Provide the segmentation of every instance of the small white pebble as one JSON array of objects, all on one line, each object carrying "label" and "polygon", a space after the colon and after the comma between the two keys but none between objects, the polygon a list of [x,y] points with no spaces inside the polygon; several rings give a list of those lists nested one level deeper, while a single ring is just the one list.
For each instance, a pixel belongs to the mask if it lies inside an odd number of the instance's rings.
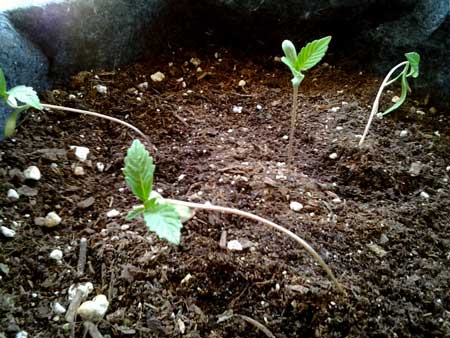
[{"label": "small white pebble", "polygon": [[416,114],[421,115],[425,115],[425,112],[421,110],[416,110]]},{"label": "small white pebble", "polygon": [[92,292],[94,288],[92,283],[90,282],[84,282],[86,283],[76,284],[72,284],[69,288],[68,293],[68,297],[69,301],[72,301],[75,297],[77,291],[80,291],[83,297],[84,298],[85,298]]},{"label": "small white pebble", "polygon": [[41,179],[41,173],[38,167],[36,166],[29,166],[28,168],[24,170],[23,174],[24,174],[25,179],[28,179],[37,181]]},{"label": "small white pebble", "polygon": [[233,106],[232,109],[233,113],[242,113],[243,109],[243,107],[241,106]]},{"label": "small white pebble", "polygon": [[259,103],[256,107],[257,110],[262,110],[263,108]]},{"label": "small white pebble", "polygon": [[337,153],[333,153],[329,155],[329,158],[334,160],[338,158],[338,157]]},{"label": "small white pebble", "polygon": [[228,129],[227,132],[229,133],[233,133],[233,129]]},{"label": "small white pebble", "polygon": [[159,72],[159,71],[151,75],[151,80],[155,82],[160,82],[164,80],[165,79],[165,75],[161,72]]},{"label": "small white pebble", "polygon": [[420,197],[427,199],[430,198],[430,195],[427,193],[423,191],[420,193]]},{"label": "small white pebble", "polygon": [[185,174],[181,174],[177,179],[178,181],[182,181],[186,176]]},{"label": "small white pebble", "polygon": [[72,101],[76,99],[76,96],[72,94],[69,94],[68,97],[68,99]]},{"label": "small white pebble", "polygon": [[339,111],[340,109],[340,107],[333,107],[329,109],[329,112],[335,113]]},{"label": "small white pebble", "polygon": [[28,333],[25,331],[19,331],[15,336],[15,338],[28,338]]},{"label": "small white pebble", "polygon": [[105,166],[102,162],[98,162],[97,161],[96,166],[97,171],[102,172],[104,171],[105,167]]},{"label": "small white pebble", "polygon": [[290,209],[294,211],[295,212],[299,212],[302,208],[303,210],[303,205],[300,203],[295,201],[291,201],[293,202],[290,202]]},{"label": "small white pebble", "polygon": [[85,172],[83,167],[79,166],[75,166],[73,170],[74,174],[74,175],[78,176],[82,176],[85,175]]},{"label": "small white pebble", "polygon": [[103,94],[107,94],[108,89],[107,88],[106,86],[101,85],[97,85],[94,87],[98,93]]},{"label": "small white pebble", "polygon": [[49,255],[49,256],[52,260],[57,261],[57,262],[62,260],[63,256],[63,252],[61,250],[57,249],[53,250]]},{"label": "small white pebble", "polygon": [[201,60],[198,58],[194,57],[190,59],[190,63],[196,67],[197,67],[201,64]]},{"label": "small white pebble", "polygon": [[103,318],[103,317],[107,311],[109,304],[108,300],[107,300],[106,296],[100,294],[95,297],[92,301],[87,301],[82,303],[76,312],[85,320],[98,321]]},{"label": "small white pebble", "polygon": [[137,85],[137,86],[139,90],[143,91],[147,89],[148,89],[148,82],[143,82]]},{"label": "small white pebble", "polygon": [[397,96],[393,96],[391,100],[393,103],[396,103],[401,99]]},{"label": "small white pebble", "polygon": [[46,215],[44,225],[47,227],[52,227],[56,226],[60,224],[62,220],[60,216],[55,212],[50,212]]},{"label": "small white pebble", "polygon": [[403,138],[407,136],[408,136],[408,130],[402,130],[399,135],[402,139]]},{"label": "small white pebble", "polygon": [[243,246],[242,245],[239,241],[235,240],[232,240],[227,243],[227,248],[230,250],[241,251],[243,250]]},{"label": "small white pebble", "polygon": [[343,129],[343,127],[341,126],[337,126],[336,129],[338,131],[342,131]]},{"label": "small white pebble", "polygon": [[287,135],[283,135],[282,138],[284,140],[288,140],[289,138],[289,136]]},{"label": "small white pebble", "polygon": [[450,171],[450,166],[447,166],[446,169],[447,173],[448,172]]},{"label": "small white pebble", "polygon": [[342,202],[342,200],[338,197],[335,198],[331,201],[336,204],[338,204]]},{"label": "small white pebble", "polygon": [[15,231],[4,226],[1,226],[0,229],[0,231],[4,237],[11,238],[15,237],[16,233]]},{"label": "small white pebble", "polygon": [[17,191],[13,189],[9,189],[7,192],[7,198],[12,201],[15,201],[19,199],[19,195]]},{"label": "small white pebble", "polygon": [[117,216],[121,214],[120,213],[118,210],[114,209],[111,210],[106,213],[106,215],[108,218],[112,218]]},{"label": "small white pebble", "polygon": [[88,155],[90,152],[89,148],[85,147],[77,146],[70,146],[71,149],[74,150],[74,153],[78,160],[80,161],[84,161],[87,159]]},{"label": "small white pebble", "polygon": [[130,225],[126,224],[122,225],[120,226],[122,227],[120,227],[122,231],[125,231],[129,229],[130,227]]},{"label": "small white pebble", "polygon": [[244,87],[246,85],[246,81],[244,80],[240,80],[238,84],[239,87]]}]

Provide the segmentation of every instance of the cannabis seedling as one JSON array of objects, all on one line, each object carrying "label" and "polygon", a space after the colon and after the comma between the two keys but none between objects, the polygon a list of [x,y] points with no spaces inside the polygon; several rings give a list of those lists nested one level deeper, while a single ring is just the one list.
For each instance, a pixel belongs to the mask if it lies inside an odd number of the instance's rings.
[{"label": "cannabis seedling", "polygon": [[282,44],[282,48],[285,54],[282,58],[281,61],[287,65],[293,74],[292,82],[293,90],[293,99],[291,115],[291,120],[289,136],[288,153],[288,168],[290,168],[292,163],[295,132],[298,104],[298,89],[305,76],[302,72],[306,71],[315,66],[324,56],[328,48],[328,46],[331,40],[331,35],[323,38],[310,42],[303,47],[298,55],[297,54],[294,44],[288,40],[284,40]]},{"label": "cannabis seedling", "polygon": [[[20,113],[32,107],[41,111],[44,108],[73,112],[81,114],[93,116],[109,120],[123,125],[131,129],[140,135],[150,144],[148,137],[142,132],[139,129],[128,123],[116,118],[95,112],[72,108],[41,103],[38,96],[32,87],[29,87],[21,85],[15,87],[9,90],[6,90],[7,86],[4,74],[0,67],[0,99],[4,100],[8,106],[14,109],[13,113],[9,117],[6,122],[4,130],[4,137],[12,137],[15,133],[16,126]],[[18,107],[18,101],[19,101],[25,104]]]},{"label": "cannabis seedling", "polygon": [[[411,76],[416,79],[419,75],[419,71],[420,55],[415,52],[410,52],[405,54],[406,60],[400,63],[391,69],[385,78],[380,87],[372,107],[370,115],[362,137],[359,143],[360,147],[362,145],[367,135],[374,116],[378,114],[379,103],[383,89],[400,79],[401,81],[401,94],[399,100],[392,105],[392,106],[379,115],[384,116],[399,108],[404,102],[407,96],[407,92],[411,90],[408,83],[407,78]],[[403,69],[395,78],[391,79],[395,71],[403,66]]]},{"label": "cannabis seedling", "polygon": [[259,216],[237,209],[218,206],[207,204],[203,204],[188,202],[172,199],[165,199],[158,193],[152,190],[153,186],[153,176],[155,169],[153,159],[140,141],[134,140],[127,152],[123,172],[126,182],[135,196],[142,202],[142,205],[138,206],[129,212],[127,219],[132,220],[138,216],[142,216],[149,230],[156,233],[160,238],[165,239],[171,243],[176,245],[180,244],[181,236],[182,222],[186,221],[192,217],[192,213],[191,209],[200,209],[220,212],[234,214],[262,223],[285,234],[294,240],[304,248],[319,264],[324,269],[339,291],[345,294],[344,290],[333,274],[330,269],[317,252],[304,240],[287,229]]}]

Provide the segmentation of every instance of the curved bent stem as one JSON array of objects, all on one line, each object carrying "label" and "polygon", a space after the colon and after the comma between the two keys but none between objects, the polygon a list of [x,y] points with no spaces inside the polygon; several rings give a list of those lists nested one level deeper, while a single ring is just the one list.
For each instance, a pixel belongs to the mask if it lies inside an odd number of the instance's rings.
[{"label": "curved bent stem", "polygon": [[48,104],[42,104],[43,107],[46,108],[65,111],[78,113],[81,114],[93,116],[105,119],[114,122],[118,123],[134,131],[150,144],[152,144],[151,143],[147,136],[141,131],[139,129],[128,123],[119,119],[106,115],[90,111],[60,106]]},{"label": "curved bent stem", "polygon": [[293,98],[291,116],[290,130],[289,134],[288,155],[288,169],[290,170],[292,165],[293,157],[293,150],[295,134],[295,130],[297,114],[298,104],[298,90],[299,86],[297,85],[293,85]]},{"label": "curved bent stem", "polygon": [[363,146],[362,145],[367,135],[374,116],[375,116],[378,111],[380,98],[383,91],[386,86],[391,83],[389,80],[393,73],[399,68],[409,63],[407,62],[409,61],[404,61],[393,68],[391,69],[384,79],[379,89],[376,97],[374,102],[373,103],[372,109],[366,126],[362,137],[359,143],[359,146]]},{"label": "curved bent stem", "polygon": [[164,199],[164,201],[170,204],[183,206],[191,208],[216,211],[226,213],[235,214],[264,224],[285,234],[302,246],[318,263],[325,271],[336,287],[342,294],[346,295],[345,291],[334,275],[331,270],[318,253],[304,240],[289,230],[277,224],[259,216],[237,209],[206,204],[202,204],[170,199]]}]

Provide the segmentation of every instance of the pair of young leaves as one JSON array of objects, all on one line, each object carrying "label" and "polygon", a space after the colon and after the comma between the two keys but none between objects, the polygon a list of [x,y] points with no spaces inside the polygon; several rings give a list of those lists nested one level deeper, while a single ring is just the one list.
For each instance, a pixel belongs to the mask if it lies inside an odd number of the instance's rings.
[{"label": "pair of young leaves", "polygon": [[[4,134],[7,138],[15,134],[16,122],[21,112],[31,107],[41,110],[43,109],[38,96],[33,88],[21,85],[14,87],[7,91],[7,85],[5,77],[2,69],[0,67],[0,98],[7,103],[7,105],[14,109],[13,113],[9,117],[5,125]],[[18,102],[24,103],[24,105],[19,105]]]},{"label": "pair of young leaves", "polygon": [[175,206],[164,201],[161,195],[152,190],[155,167],[153,160],[144,146],[139,140],[134,140],[127,152],[125,160],[125,166],[123,170],[126,182],[134,194],[143,204],[134,209],[128,214],[127,219],[132,220],[138,216],[142,215],[149,230],[156,233],[160,237],[176,245],[180,244],[181,234],[182,222],[192,217],[191,211],[188,207]]}]

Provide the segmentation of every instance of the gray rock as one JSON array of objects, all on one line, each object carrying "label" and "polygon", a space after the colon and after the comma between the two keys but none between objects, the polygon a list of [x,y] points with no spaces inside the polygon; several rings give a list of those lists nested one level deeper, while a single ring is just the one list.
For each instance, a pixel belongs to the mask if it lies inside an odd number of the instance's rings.
[{"label": "gray rock", "polygon": [[[34,87],[38,91],[47,88],[49,84],[48,79],[48,63],[47,59],[42,52],[22,35],[18,33],[6,16],[0,12],[0,39],[1,43],[0,54],[0,66],[4,71],[7,82],[8,88],[23,84]],[[7,117],[11,112],[2,101],[0,104],[0,141],[3,137],[3,127]]]}]

